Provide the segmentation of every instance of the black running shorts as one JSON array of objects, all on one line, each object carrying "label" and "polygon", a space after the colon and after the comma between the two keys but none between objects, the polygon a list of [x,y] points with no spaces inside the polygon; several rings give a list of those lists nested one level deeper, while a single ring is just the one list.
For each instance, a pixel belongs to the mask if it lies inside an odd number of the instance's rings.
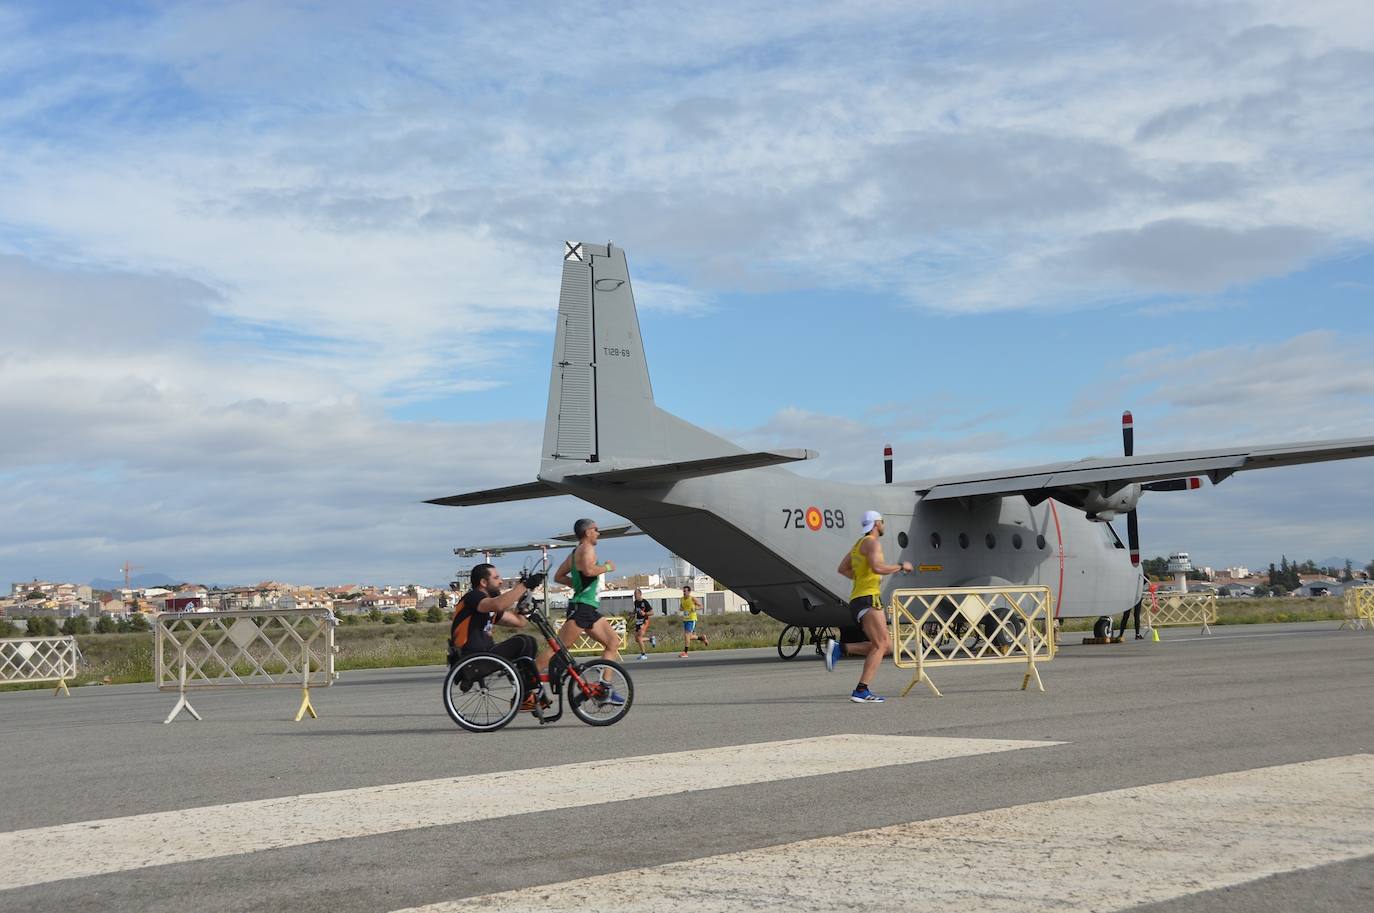
[{"label": "black running shorts", "polygon": [[855,625],[861,625],[863,615],[871,609],[881,609],[881,598],[876,595],[859,596],[849,602],[849,609]]},{"label": "black running shorts", "polygon": [[603,617],[596,608],[582,603],[570,603],[568,607],[567,619],[573,620],[577,626],[585,630],[590,630],[596,622]]}]

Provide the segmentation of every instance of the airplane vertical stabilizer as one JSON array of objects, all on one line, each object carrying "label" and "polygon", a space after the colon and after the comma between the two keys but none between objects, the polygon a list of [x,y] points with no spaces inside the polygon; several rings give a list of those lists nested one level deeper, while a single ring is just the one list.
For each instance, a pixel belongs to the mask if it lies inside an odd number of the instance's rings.
[{"label": "airplane vertical stabilizer", "polygon": [[542,456],[546,468],[556,468],[563,473],[581,471],[579,464],[613,461],[665,461],[722,456],[742,452],[737,446],[658,409],[654,401],[625,254],[611,244],[566,242]]}]

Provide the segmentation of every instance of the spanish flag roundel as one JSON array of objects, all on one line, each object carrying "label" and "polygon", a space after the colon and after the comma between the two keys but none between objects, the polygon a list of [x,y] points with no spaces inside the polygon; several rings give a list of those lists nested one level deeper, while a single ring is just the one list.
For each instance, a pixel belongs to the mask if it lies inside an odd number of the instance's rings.
[{"label": "spanish flag roundel", "polygon": [[820,529],[822,522],[822,512],[816,507],[813,506],[808,508],[806,515],[806,522],[808,527],[814,531]]}]

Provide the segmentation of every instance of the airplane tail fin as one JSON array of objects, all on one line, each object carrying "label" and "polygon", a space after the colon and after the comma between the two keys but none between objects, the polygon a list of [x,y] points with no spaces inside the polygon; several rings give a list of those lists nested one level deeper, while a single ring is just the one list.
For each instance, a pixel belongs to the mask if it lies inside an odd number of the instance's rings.
[{"label": "airplane tail fin", "polygon": [[665,485],[699,477],[779,465],[816,457],[814,450],[749,451],[662,410],[655,404],[625,254],[611,244],[565,243],[559,307],[540,470],[538,481],[432,499],[428,503],[450,506],[467,506],[556,496],[566,490],[558,485],[570,481],[585,485],[627,487]]},{"label": "airplane tail fin", "polygon": [[743,452],[735,445],[661,410],[655,404],[624,250],[605,244],[566,242],[542,455],[541,477],[550,469],[557,475],[581,474],[589,468],[582,464],[650,462],[717,457]]}]

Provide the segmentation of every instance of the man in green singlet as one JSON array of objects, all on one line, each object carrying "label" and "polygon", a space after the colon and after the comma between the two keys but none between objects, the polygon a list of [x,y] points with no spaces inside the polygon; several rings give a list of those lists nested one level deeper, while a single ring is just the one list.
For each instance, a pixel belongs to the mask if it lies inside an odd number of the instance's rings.
[{"label": "man in green singlet", "polygon": [[[567,617],[558,633],[559,640],[570,647],[584,632],[603,646],[602,659],[619,661],[619,639],[609,621],[599,613],[599,592],[602,575],[615,570],[613,562],[597,563],[595,546],[599,536],[597,524],[592,519],[580,519],[573,525],[577,543],[573,552],[558,569],[553,579],[574,589],[567,609]],[[553,651],[546,647],[538,656],[537,663],[542,681],[547,681],[548,665]],[[610,703],[623,702],[624,698],[612,691]]]},{"label": "man in green singlet", "polygon": [[[863,535],[843,558],[837,571],[853,581],[849,609],[855,624],[862,628],[870,647],[865,659],[861,678],[850,699],[857,703],[882,703],[885,699],[872,693],[869,686],[890,646],[889,632],[881,603],[881,576],[899,572],[909,573],[913,567],[904,560],[895,566],[885,563],[879,538],[884,534],[885,522],[877,510],[864,512],[862,523]],[[827,668],[833,672],[835,661],[844,649],[840,644],[832,640],[825,645],[824,655]]]}]

